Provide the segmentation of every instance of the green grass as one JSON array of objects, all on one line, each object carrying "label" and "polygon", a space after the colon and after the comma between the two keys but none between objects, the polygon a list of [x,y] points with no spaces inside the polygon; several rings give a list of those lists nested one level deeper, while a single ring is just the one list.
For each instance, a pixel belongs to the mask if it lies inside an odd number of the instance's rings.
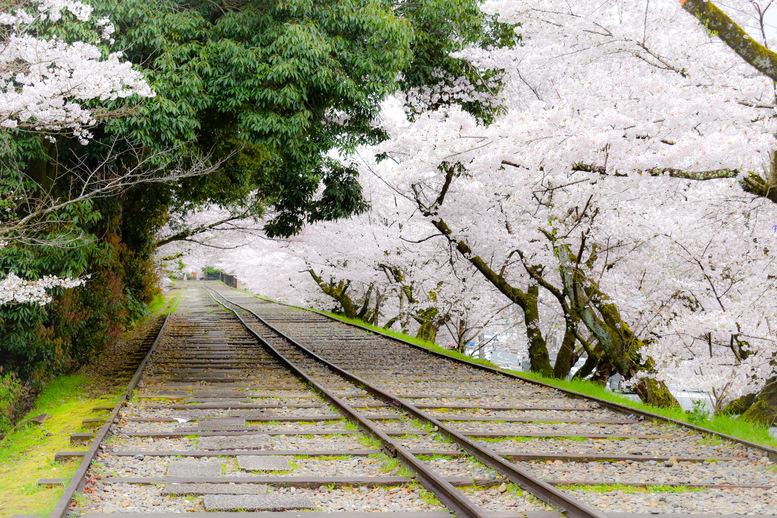
[{"label": "green grass", "polygon": [[699,487],[677,486],[663,486],[659,485],[637,486],[617,484],[603,484],[599,485],[572,485],[558,486],[558,489],[565,490],[581,490],[590,492],[605,493],[620,491],[627,494],[648,493],[689,493],[707,490],[708,488]]},{"label": "green grass", "polygon": [[359,443],[367,448],[372,449],[379,449],[382,447],[382,443],[380,441],[369,436],[363,436],[356,439]]},{"label": "green grass", "polygon": [[442,503],[435,495],[424,488],[420,483],[414,481],[407,485],[408,489],[410,489],[418,493],[419,498],[428,505],[436,507],[443,507]]},{"label": "green grass", "polygon": [[381,465],[380,470],[385,473],[393,471],[399,467],[399,462],[396,458],[388,457],[384,455],[371,455],[370,457],[376,458],[381,461]]},{"label": "green grass", "polygon": [[[49,383],[38,396],[33,407],[14,429],[7,434],[0,443],[0,518],[17,514],[50,514],[64,490],[64,486],[43,487],[36,485],[40,478],[60,478],[68,482],[80,464],[80,459],[74,459],[63,462],[54,462],[54,455],[59,451],[88,450],[88,444],[74,446],[70,444],[70,434],[83,431],[81,420],[107,415],[92,413],[92,408],[99,406],[114,406],[125,388],[117,388],[112,393],[94,396],[94,389],[85,375],[79,373],[56,378]],[[167,305],[172,309],[174,298],[157,297],[150,308],[155,312]],[[26,420],[44,413],[51,416],[40,425],[23,424]]]},{"label": "green grass", "polygon": [[[63,486],[55,486],[50,488],[37,486],[37,480],[43,478],[62,478],[69,481],[81,461],[76,459],[65,462],[54,462],[55,452],[86,448],[86,446],[75,447],[70,444],[69,434],[81,431],[81,420],[93,417],[92,407],[106,405],[105,399],[89,396],[86,378],[81,374],[59,377],[50,383],[39,396],[33,408],[21,422],[43,413],[51,415],[42,425],[20,424],[0,442],[0,516],[9,516],[15,514],[49,514],[63,492]],[[110,400],[114,405],[118,398],[119,391]]]},{"label": "green grass", "polygon": [[163,309],[167,302],[167,298],[161,293],[158,293],[151,302],[148,307],[148,311],[153,314],[155,314]]}]

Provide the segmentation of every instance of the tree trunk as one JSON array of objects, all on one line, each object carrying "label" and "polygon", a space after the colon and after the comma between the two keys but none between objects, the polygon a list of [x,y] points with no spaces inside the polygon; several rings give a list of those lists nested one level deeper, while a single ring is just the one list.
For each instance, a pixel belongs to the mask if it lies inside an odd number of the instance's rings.
[{"label": "tree trunk", "polygon": [[[612,364],[616,371],[628,379],[641,370],[651,372],[650,365],[639,365],[634,358],[635,354],[643,345],[642,341],[636,336],[622,319],[616,305],[589,280],[583,278],[576,265],[577,258],[572,255],[566,245],[562,245],[557,248],[562,266],[561,270],[563,282],[571,300],[571,307],[597,340],[604,353],[602,360]],[[663,383],[647,378],[635,386],[635,390],[646,404],[661,407],[680,407],[678,402]],[[598,373],[609,378],[610,372],[603,372]],[[594,307],[600,312],[601,318],[594,312]]]},{"label": "tree trunk", "polygon": [[363,303],[361,308],[357,314],[357,318],[363,321],[370,321],[371,317],[370,311],[370,304],[372,292],[374,288],[374,284],[370,284],[366,293],[364,297]]},{"label": "tree trunk", "polygon": [[733,401],[724,407],[722,413],[731,415],[732,414],[738,415],[742,414],[751,407],[757,398],[757,394],[747,394]]},{"label": "tree trunk", "polygon": [[754,400],[747,410],[742,413],[741,417],[746,420],[751,421],[767,426],[774,425],[777,421],[777,377],[773,377],[767,381],[764,387]]},{"label": "tree trunk", "polygon": [[439,330],[450,317],[449,314],[440,315],[438,309],[434,308],[427,308],[421,311],[415,313],[414,318],[420,325],[416,337],[429,342],[434,343],[436,339],[436,335]]},{"label": "tree trunk", "polygon": [[374,305],[374,309],[371,316],[372,317],[370,321],[372,325],[379,326],[379,319],[381,312],[382,305],[386,297],[385,292],[378,289],[376,289],[375,301]]},{"label": "tree trunk", "polygon": [[659,382],[651,378],[645,378],[635,385],[635,390],[643,402],[649,405],[660,407],[679,407],[679,404],[663,382]]},{"label": "tree trunk", "polygon": [[527,334],[529,341],[529,352],[531,371],[540,373],[545,376],[553,378],[554,372],[550,362],[546,342],[541,332],[538,305],[539,286],[535,284],[529,286],[523,301],[523,303],[519,303],[524,312]]},{"label": "tree trunk", "polygon": [[565,320],[566,324],[564,336],[553,368],[554,373],[554,377],[561,379],[565,379],[568,375],[572,366],[572,359],[575,351],[576,337],[574,332],[575,320],[572,315],[565,315]]},{"label": "tree trunk", "polygon": [[335,285],[334,280],[330,280],[328,284],[310,268],[308,271],[323,292],[339,303],[341,308],[340,314],[348,318],[357,319],[357,311],[356,306],[351,298],[346,293],[350,284],[349,282],[341,281]]},{"label": "tree trunk", "polygon": [[456,351],[463,354],[465,353],[467,344],[467,339],[466,337],[468,329],[467,326],[467,321],[463,318],[459,318],[456,328]]},{"label": "tree trunk", "polygon": [[628,332],[629,338],[634,338],[626,324],[622,322],[616,309],[613,304],[605,302],[607,299],[605,295],[597,292],[596,296],[600,301],[599,306],[604,318],[600,318],[595,312],[592,302],[592,297],[594,289],[590,281],[584,278],[576,265],[577,258],[570,253],[568,245],[560,245],[556,247],[561,266],[561,275],[565,290],[570,299],[570,309],[575,312],[600,344],[608,360],[614,365],[618,372],[628,378],[638,369],[633,369],[631,360],[627,352],[629,348],[624,339],[624,327]]}]

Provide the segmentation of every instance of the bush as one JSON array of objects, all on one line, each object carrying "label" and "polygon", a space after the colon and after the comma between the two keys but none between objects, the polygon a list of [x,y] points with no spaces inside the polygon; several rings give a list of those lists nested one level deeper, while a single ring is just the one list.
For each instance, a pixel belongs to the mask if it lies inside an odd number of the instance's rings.
[{"label": "bush", "polygon": [[2,369],[0,366],[0,435],[4,435],[12,426],[17,416],[22,410],[22,400],[28,391],[28,387],[20,381],[14,373],[10,373],[2,375]]}]

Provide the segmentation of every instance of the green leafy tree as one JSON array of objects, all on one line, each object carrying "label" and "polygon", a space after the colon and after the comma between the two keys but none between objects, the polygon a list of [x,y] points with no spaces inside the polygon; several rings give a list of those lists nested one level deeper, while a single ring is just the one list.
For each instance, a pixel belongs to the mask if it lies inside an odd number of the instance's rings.
[{"label": "green leafy tree", "polygon": [[98,8],[117,24],[117,38],[131,60],[144,67],[157,97],[145,100],[130,116],[114,123],[112,130],[128,136],[150,149],[175,147],[185,154],[193,147],[224,162],[217,173],[180,182],[169,199],[172,212],[179,215],[210,202],[235,209],[241,215],[266,216],[268,234],[286,236],[297,232],[305,223],[346,217],[366,209],[354,169],[331,158],[332,149],[346,156],[358,145],[378,140],[384,135],[376,121],[384,99],[399,89],[436,88],[459,78],[483,94],[466,102],[469,109],[485,117],[496,109],[481,100],[494,87],[498,72],[483,70],[462,59],[451,58],[449,54],[469,44],[515,42],[513,29],[485,18],[474,1],[426,0],[409,4],[377,0],[279,1],[218,1],[130,0],[121,2],[97,1]]}]

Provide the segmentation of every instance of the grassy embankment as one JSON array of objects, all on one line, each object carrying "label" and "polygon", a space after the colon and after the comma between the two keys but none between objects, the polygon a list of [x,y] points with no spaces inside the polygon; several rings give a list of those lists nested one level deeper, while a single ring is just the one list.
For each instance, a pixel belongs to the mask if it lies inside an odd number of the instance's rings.
[{"label": "grassy embankment", "polygon": [[628,406],[632,408],[658,414],[662,416],[698,426],[753,442],[777,448],[777,441],[770,435],[767,427],[756,424],[725,415],[717,415],[711,418],[707,418],[702,415],[689,413],[677,408],[670,409],[654,407],[630,400],[618,394],[607,390],[602,386],[594,382],[581,380],[562,380],[544,377],[539,374],[502,369],[489,361],[469,357],[460,353],[442,347],[401,333],[381,328],[356,320],[349,319],[338,315],[326,312],[319,312],[341,320],[361,325],[377,331],[415,344],[439,353],[506,371],[526,379],[538,381],[561,388]]},{"label": "grassy embankment", "polygon": [[[92,412],[93,407],[113,407],[126,387],[122,385],[107,386],[103,383],[96,383],[82,372],[75,374],[59,377],[51,381],[37,398],[33,407],[6,436],[0,443],[0,517],[18,514],[49,514],[63,493],[64,485],[45,487],[37,485],[38,480],[44,478],[61,478],[68,482],[78,467],[80,459],[63,462],[54,462],[56,452],[84,450],[88,449],[88,445],[71,446],[69,437],[72,433],[88,431],[81,426],[82,419],[107,418],[108,411]],[[149,308],[152,315],[158,315],[171,309],[172,297],[158,296]],[[46,413],[49,417],[41,424],[28,423],[28,419]],[[140,326],[136,326],[125,333],[124,340],[131,339]]]}]

